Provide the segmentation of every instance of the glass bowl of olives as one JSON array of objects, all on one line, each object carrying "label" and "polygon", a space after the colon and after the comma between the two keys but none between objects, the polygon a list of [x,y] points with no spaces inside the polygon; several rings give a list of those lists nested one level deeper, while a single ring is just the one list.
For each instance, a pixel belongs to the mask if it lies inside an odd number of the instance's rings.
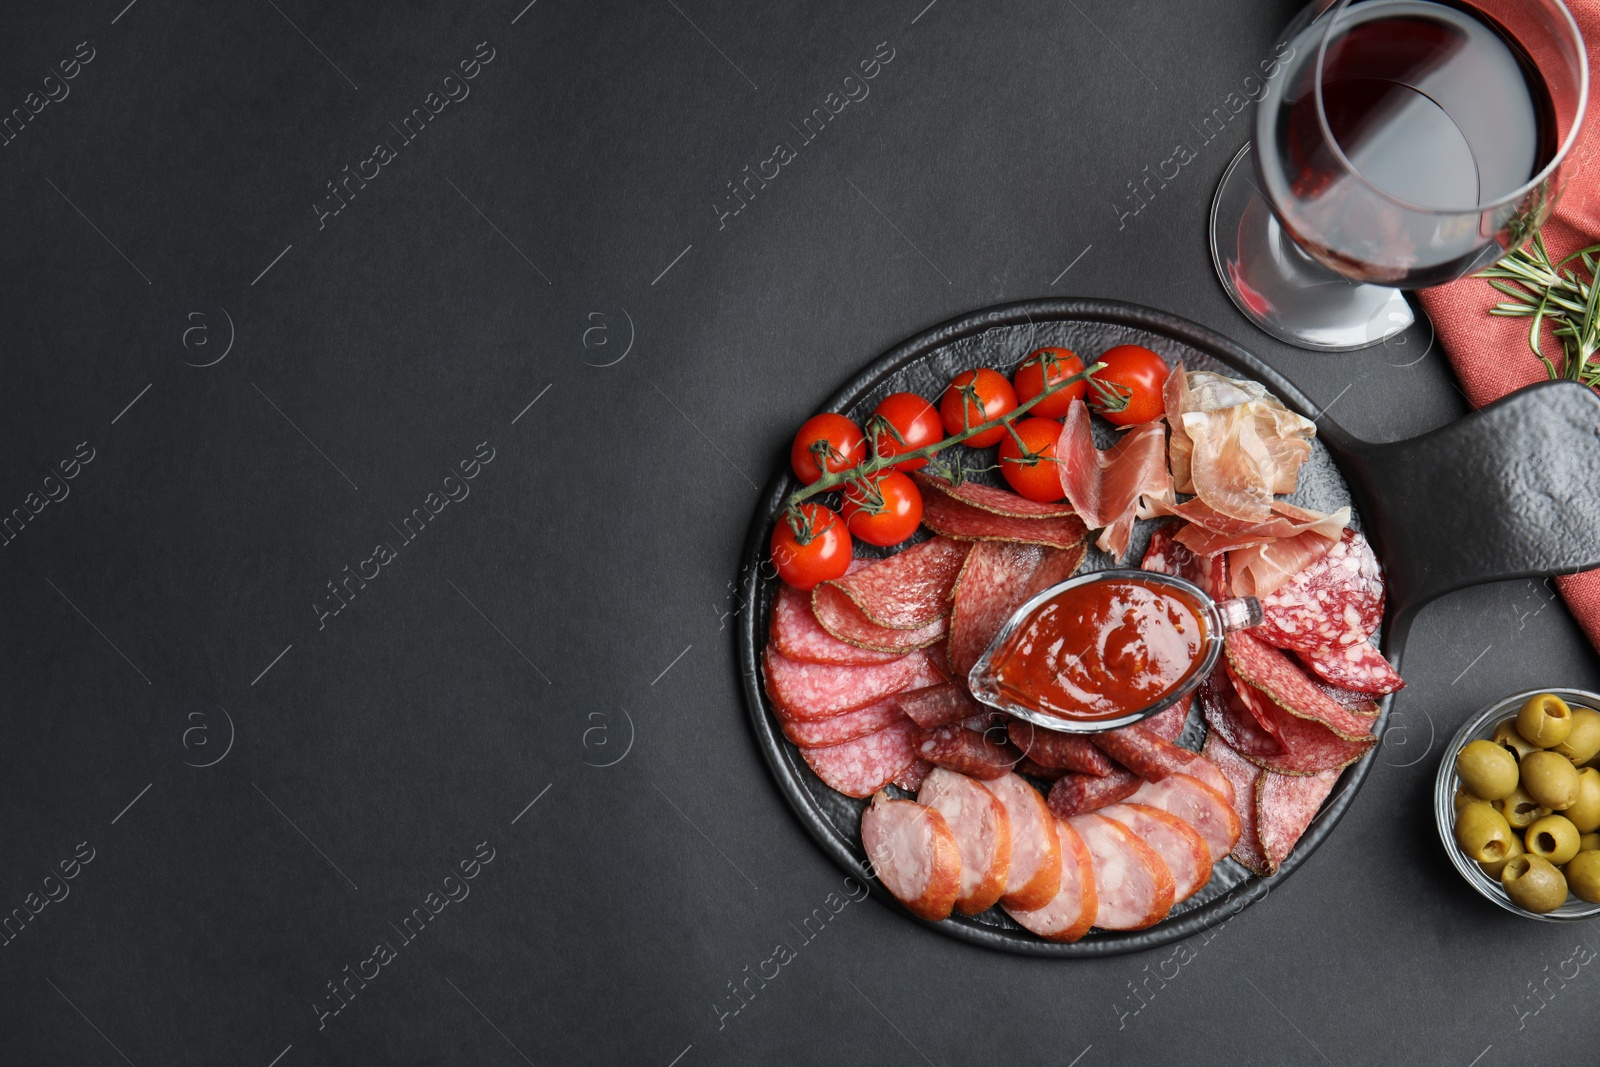
[{"label": "glass bowl of olives", "polygon": [[1455,868],[1480,894],[1514,914],[1546,921],[1570,921],[1600,916],[1600,695],[1571,688],[1524,692],[1495,702],[1465,722],[1444,752],[1436,779],[1435,812],[1440,838]]}]

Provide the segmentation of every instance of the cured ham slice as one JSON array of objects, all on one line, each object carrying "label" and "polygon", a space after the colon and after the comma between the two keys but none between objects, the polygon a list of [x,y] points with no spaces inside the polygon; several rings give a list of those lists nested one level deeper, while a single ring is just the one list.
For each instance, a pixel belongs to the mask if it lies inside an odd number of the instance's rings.
[{"label": "cured ham slice", "polygon": [[1274,703],[1294,716],[1319,722],[1347,740],[1372,741],[1370,719],[1355,713],[1335,701],[1313,683],[1300,668],[1277,649],[1266,644],[1247,631],[1237,631],[1227,635],[1225,642],[1227,660],[1239,679],[1264,694]]},{"label": "cured ham slice", "polygon": [[891,782],[916,759],[915,741],[920,732],[913,722],[907,720],[878,731],[837,745],[799,749],[800,753],[812,770],[827,786],[847,796],[858,798],[870,796]]},{"label": "cured ham slice", "polygon": [[1292,714],[1268,698],[1264,693],[1241,681],[1230,672],[1230,681],[1238,698],[1281,745],[1277,752],[1239,749],[1246,758],[1267,770],[1286,775],[1306,775],[1339,770],[1361,758],[1376,745],[1376,739],[1370,736],[1357,739],[1344,738],[1322,723]]},{"label": "cured ham slice", "polygon": [[1121,823],[1141,838],[1164,862],[1174,879],[1174,904],[1186,900],[1209,880],[1212,868],[1209,847],[1199,833],[1182,820],[1161,810],[1138,804],[1120,803],[1101,810],[1098,814]]},{"label": "cured ham slice", "polygon": [[1016,774],[1009,774],[1001,778],[981,783],[1005,807],[1010,829],[1010,859],[1005,891],[999,900],[1006,909],[1030,910],[1047,906],[1061,887],[1063,851],[1055,820],[1040,793]]},{"label": "cured ham slice", "polygon": [[[950,594],[970,546],[945,538],[935,537],[875,563],[820,585],[842,594],[855,604],[867,621],[887,629],[914,631],[930,626],[948,613]],[[812,604],[817,605],[815,589]]]},{"label": "cured ham slice", "polygon": [[1172,775],[1158,783],[1145,783],[1131,796],[1131,802],[1158,808],[1183,820],[1196,830],[1207,843],[1213,864],[1218,863],[1232,851],[1239,839],[1241,828],[1239,817],[1223,794],[1200,781],[1186,775]]},{"label": "cured ham slice", "polygon": [[1265,772],[1258,781],[1256,795],[1257,817],[1256,828],[1268,870],[1274,872],[1286,860],[1337,782],[1340,772],[1332,770],[1309,776],[1286,776]]},{"label": "cured ham slice", "polygon": [[1300,467],[1309,456],[1316,425],[1289,410],[1259,383],[1235,380],[1207,372],[1183,373],[1179,370],[1170,375],[1164,397],[1173,434],[1172,465],[1178,492],[1190,492],[1219,513],[1248,521],[1260,522],[1268,517],[1274,494],[1294,492]]},{"label": "cured ham slice", "polygon": [[787,658],[795,661],[839,665],[867,665],[887,663],[903,653],[864,649],[842,641],[825,630],[817,620],[807,594],[786,584],[780,584],[775,597],[770,631],[772,644]]},{"label": "cured ham slice", "polygon": [[974,544],[955,584],[948,645],[949,661],[956,678],[964,679],[1007,619],[1027,599],[1031,576],[1042,561],[1044,550],[1038,546],[996,541]]},{"label": "cured ham slice", "polygon": [[1059,818],[1067,818],[1095,811],[1133,796],[1145,783],[1139,776],[1128,770],[1120,768],[1102,777],[1068,772],[1055,781],[1048,796],[1048,803],[1052,812]]},{"label": "cured ham slice", "polygon": [[1118,766],[1085,736],[1061,733],[1043,729],[1023,720],[1012,720],[1007,726],[1009,738],[1025,756],[1040,766],[1069,770],[1100,777],[1111,774]]},{"label": "cured ham slice", "polygon": [[793,720],[778,716],[782,732],[791,742],[803,747],[822,747],[842,743],[877,731],[907,719],[890,696],[862,708],[815,720]]},{"label": "cured ham slice", "polygon": [[1234,859],[1253,872],[1262,875],[1271,874],[1256,831],[1257,781],[1268,773],[1240,755],[1214,732],[1208,737],[1202,753],[1222,770],[1234,787],[1233,809],[1240,822],[1240,836],[1231,853]]},{"label": "cured ham slice", "polygon": [[1120,764],[1149,782],[1157,782],[1175,774],[1184,774],[1197,778],[1226,796],[1231,788],[1218,770],[1197,753],[1178,747],[1160,737],[1140,724],[1088,735],[1098,748]]},{"label": "cured ham slice", "polygon": [[1064,493],[1087,525],[1102,531],[1095,544],[1117,560],[1126,555],[1135,519],[1154,513],[1142,509],[1141,501],[1149,500],[1169,503],[1175,500],[1165,458],[1165,430],[1160,422],[1143,423],[1125,432],[1110,449],[1102,453],[1094,448],[1088,409],[1081,401],[1073,402],[1056,449]]},{"label": "cured ham slice", "polygon": [[1167,916],[1174,899],[1175,880],[1164,862],[1143,840],[1122,824],[1097,814],[1073,816],[1067,822],[1083,840],[1091,855],[1097,902],[1094,926],[1108,930],[1131,930],[1147,928]]},{"label": "cured ham slice", "polygon": [[960,724],[952,724],[930,731],[920,731],[915,754],[935,765],[985,780],[997,779],[1011,772],[1021,758],[1021,754],[1008,743],[997,743],[987,734],[969,729]]},{"label": "cured ham slice", "polygon": [[1065,822],[1057,821],[1054,827],[1061,843],[1059,852],[1057,892],[1037,909],[1029,910],[1015,904],[1003,902],[1002,906],[1015,921],[1040,937],[1053,942],[1071,942],[1080,939],[1093,925],[1098,912],[1098,889],[1094,875],[1093,858],[1087,846],[1074,828]]},{"label": "cured ham slice", "polygon": [[[914,475],[924,490],[923,524],[940,535],[965,541],[1017,542],[1060,548],[1074,547],[1082,542],[1087,531],[1083,521],[1066,506],[1038,505],[1042,512],[1030,513],[1012,505],[1011,500],[996,500],[996,496],[1014,499],[1024,505],[1034,504],[1018,496],[984,486],[969,484],[953,489],[948,482],[923,475]],[[985,492],[980,498],[989,508],[969,501],[979,489]],[[1007,512],[994,511],[992,505],[1006,506]]]},{"label": "cured ham slice", "polygon": [[1011,828],[1007,809],[997,797],[977,781],[946,769],[935,767],[924,780],[917,794],[918,803],[940,812],[956,841],[962,864],[960,890],[954,908],[966,914],[977,914],[993,906],[1006,891],[1012,850]]},{"label": "cured ham slice", "polygon": [[915,653],[884,664],[865,666],[841,666],[801,663],[787,659],[770,646],[763,653],[763,671],[766,690],[783,718],[806,721],[823,718],[870,704],[886,696],[906,689],[935,684],[944,680],[926,654]]},{"label": "cured ham slice", "polygon": [[1327,552],[1278,587],[1261,595],[1264,621],[1256,634],[1270,645],[1311,653],[1365,643],[1382,621],[1385,591],[1380,564],[1366,539],[1357,531],[1347,530]]},{"label": "cured ham slice", "polygon": [[1348,646],[1315,652],[1297,651],[1296,656],[1322,680],[1343,688],[1361,693],[1381,695],[1397,691],[1406,684],[1379,651],[1369,643],[1361,642]]},{"label": "cured ham slice", "polygon": [[901,712],[908,716],[921,727],[929,730],[964,720],[983,712],[983,706],[973,699],[964,684],[957,682],[946,682],[940,684],[896,694],[893,698]]},{"label": "cured ham slice", "polygon": [[862,816],[861,833],[864,851],[880,883],[912,912],[922,918],[937,921],[948,918],[960,891],[961,863],[955,838],[939,813],[909,800],[892,799],[878,792]]},{"label": "cured ham slice", "polygon": [[1350,508],[1344,507],[1326,515],[1277,501],[1271,504],[1272,515],[1260,522],[1248,522],[1219,514],[1198,499],[1173,506],[1157,505],[1156,512],[1186,519],[1190,523],[1175,536],[1177,541],[1201,556],[1212,556],[1224,552],[1234,552],[1315,532],[1332,544],[1339,539],[1350,518]]}]

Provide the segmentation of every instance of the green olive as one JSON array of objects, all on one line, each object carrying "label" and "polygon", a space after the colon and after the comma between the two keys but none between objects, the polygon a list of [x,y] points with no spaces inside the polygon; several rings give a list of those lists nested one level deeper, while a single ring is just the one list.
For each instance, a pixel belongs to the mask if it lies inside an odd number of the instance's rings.
[{"label": "green olive", "polygon": [[1600,833],[1585,833],[1580,835],[1580,852],[1589,851],[1600,850]]},{"label": "green olive", "polygon": [[1559,870],[1547,860],[1536,856],[1524,855],[1508,860],[1501,873],[1501,882],[1512,902],[1528,911],[1541,914],[1555,910],[1565,902],[1567,895],[1566,879]]},{"label": "green olive", "polygon": [[1504,859],[1510,854],[1512,833],[1504,817],[1486,802],[1475,802],[1464,807],[1458,814],[1454,829],[1457,842],[1468,857],[1479,863],[1496,862]]},{"label": "green olive", "polygon": [[1456,760],[1457,773],[1466,789],[1476,796],[1485,800],[1498,800],[1511,794],[1517,787],[1519,776],[1517,760],[1509,751],[1491,741],[1480,739],[1468,743],[1459,753]]},{"label": "green olive", "polygon": [[1571,821],[1581,834],[1592,832],[1600,828],[1600,770],[1592,768],[1585,768],[1579,772],[1579,799],[1562,813]]},{"label": "green olive", "polygon": [[1552,694],[1541,694],[1530,699],[1519,712],[1516,722],[1517,732],[1531,744],[1544,749],[1552,748],[1566,740],[1573,726],[1572,712],[1563,700]]},{"label": "green olive", "polygon": [[1567,738],[1555,746],[1555,750],[1577,765],[1586,764],[1600,754],[1600,712],[1584,707],[1575,707],[1570,709],[1572,717],[1572,726]]},{"label": "green olive", "polygon": [[1530,744],[1517,732],[1515,718],[1502,721],[1497,727],[1493,735],[1493,741],[1512,752],[1519,760],[1529,753],[1537,750],[1537,746]]},{"label": "green olive", "polygon": [[1494,802],[1493,806],[1502,814],[1513,829],[1524,830],[1537,819],[1549,814],[1551,809],[1538,805],[1520,785],[1510,796]]},{"label": "green olive", "polygon": [[1600,850],[1589,849],[1579,852],[1566,866],[1565,873],[1571,892],[1589,903],[1600,903]]},{"label": "green olive", "polygon": [[1552,814],[1535,821],[1525,832],[1524,841],[1527,852],[1545,859],[1557,866],[1563,865],[1575,856],[1580,849],[1580,836],[1576,827],[1565,816]]},{"label": "green olive", "polygon": [[1483,801],[1483,798],[1475,796],[1464,789],[1458,788],[1454,797],[1454,810],[1458,812],[1467,804],[1477,801]]},{"label": "green olive", "polygon": [[1577,801],[1579,790],[1578,770],[1566,759],[1553,751],[1540,750],[1529,754],[1521,760],[1521,785],[1532,798],[1542,806],[1558,811],[1564,810]]},{"label": "green olive", "polygon": [[1515,857],[1525,855],[1525,850],[1520,839],[1514,834],[1510,840],[1511,847],[1503,858],[1497,861],[1478,864],[1491,878],[1499,879],[1505,864]]}]

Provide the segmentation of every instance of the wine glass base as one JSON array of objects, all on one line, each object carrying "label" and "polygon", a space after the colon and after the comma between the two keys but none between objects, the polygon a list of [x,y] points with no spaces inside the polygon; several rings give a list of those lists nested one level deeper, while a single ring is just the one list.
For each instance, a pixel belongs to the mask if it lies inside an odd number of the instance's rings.
[{"label": "wine glass base", "polygon": [[1406,330],[1415,318],[1401,290],[1350,281],[1312,259],[1290,238],[1256,186],[1248,143],[1229,164],[1215,193],[1210,220],[1210,244],[1215,267],[1227,293],[1243,313],[1262,330],[1291,345],[1312,350],[1346,351],[1368,347]]}]

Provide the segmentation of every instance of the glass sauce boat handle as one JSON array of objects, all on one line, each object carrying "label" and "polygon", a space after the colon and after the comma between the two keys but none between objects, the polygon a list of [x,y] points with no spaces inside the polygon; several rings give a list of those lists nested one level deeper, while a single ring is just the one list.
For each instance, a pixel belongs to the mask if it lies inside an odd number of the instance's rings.
[{"label": "glass sauce boat handle", "polygon": [[1242,596],[1215,602],[1222,621],[1222,629],[1224,633],[1253,628],[1262,624],[1264,620],[1263,610],[1259,600],[1252,596]]}]

